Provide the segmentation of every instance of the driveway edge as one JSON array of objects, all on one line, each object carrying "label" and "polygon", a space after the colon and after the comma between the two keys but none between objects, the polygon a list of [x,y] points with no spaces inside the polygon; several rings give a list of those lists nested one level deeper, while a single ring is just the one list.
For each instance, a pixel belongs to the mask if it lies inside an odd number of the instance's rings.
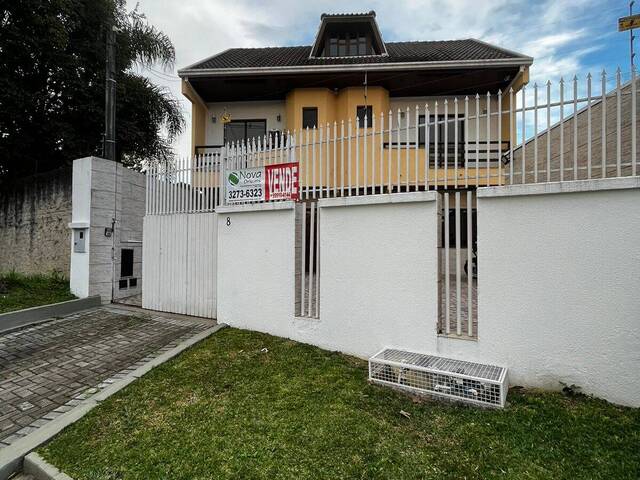
[{"label": "driveway edge", "polygon": [[[21,469],[24,458],[34,450],[47,442],[65,428],[79,420],[101,402],[124,388],[154,368],[171,359],[190,347],[229,325],[221,323],[203,331],[189,338],[173,348],[152,359],[129,373],[94,395],[82,401],[69,411],[52,420],[42,427],[0,450],[0,480],[7,480]],[[71,478],[60,472],[63,476],[44,476],[35,478],[62,480]],[[38,455],[42,462],[47,463]],[[49,470],[41,470],[45,472]]]}]

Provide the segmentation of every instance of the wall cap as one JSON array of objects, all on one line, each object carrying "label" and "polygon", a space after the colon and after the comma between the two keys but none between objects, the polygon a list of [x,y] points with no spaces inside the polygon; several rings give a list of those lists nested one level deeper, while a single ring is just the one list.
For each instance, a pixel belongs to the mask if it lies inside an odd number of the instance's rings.
[{"label": "wall cap", "polygon": [[381,194],[365,196],[340,197],[320,199],[318,201],[318,208],[353,206],[364,205],[392,204],[403,203],[431,202],[437,200],[438,192],[432,191],[421,192],[399,193],[385,194]]},{"label": "wall cap", "polygon": [[264,211],[287,210],[293,209],[296,204],[292,201],[284,201],[280,202],[270,202],[250,204],[244,204],[220,206],[216,208],[216,213],[236,213],[251,212]]},{"label": "wall cap", "polygon": [[537,195],[599,191],[613,190],[634,189],[640,188],[640,176],[634,177],[623,177],[599,179],[568,181],[544,183],[511,185],[491,187],[482,187],[478,189],[477,194],[478,198],[507,197],[514,196]]}]

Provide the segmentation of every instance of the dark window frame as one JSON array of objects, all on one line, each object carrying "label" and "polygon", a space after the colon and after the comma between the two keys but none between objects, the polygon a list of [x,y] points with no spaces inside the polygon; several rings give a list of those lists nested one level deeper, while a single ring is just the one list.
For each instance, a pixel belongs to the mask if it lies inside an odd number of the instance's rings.
[{"label": "dark window frame", "polygon": [[134,249],[130,248],[121,248],[120,257],[120,277],[124,278],[133,276],[134,256]]},{"label": "dark window frame", "polygon": [[364,118],[366,113],[367,121],[367,128],[371,128],[372,119],[373,117],[373,105],[358,105],[356,108],[356,115],[358,122],[359,128],[365,128],[365,122]]},{"label": "dark window frame", "polygon": [[[425,146],[426,135],[425,128],[426,116],[422,113],[418,118],[419,129],[418,134],[418,146]],[[465,140],[466,119],[463,114],[458,114],[458,122],[460,126],[458,130],[458,144],[464,144]],[[444,124],[439,123],[446,119],[444,114],[438,114],[438,144],[441,145],[445,143],[442,139],[444,132]],[[429,143],[430,147],[434,145],[435,121],[435,115],[431,114],[429,121]],[[448,128],[448,134],[452,136],[446,143],[450,145],[455,143],[455,132],[454,128]],[[450,120],[449,127],[453,127],[455,115],[449,114],[447,115]]]},{"label": "dark window frame", "polygon": [[[318,124],[318,107],[303,107],[302,110],[302,127],[303,129],[310,128],[310,129],[317,128]],[[305,113],[309,113],[311,112],[315,112],[315,123],[314,125],[310,125],[306,123],[305,118]]]},{"label": "dark window frame", "polygon": [[236,120],[232,120],[224,124],[223,132],[224,142],[225,145],[230,142],[228,141],[226,127],[229,124],[237,124],[244,123],[244,136],[243,138],[245,142],[252,138],[256,138],[256,136],[248,137],[248,123],[262,123],[264,126],[264,133],[258,137],[264,137],[267,133],[267,119],[238,119]]}]

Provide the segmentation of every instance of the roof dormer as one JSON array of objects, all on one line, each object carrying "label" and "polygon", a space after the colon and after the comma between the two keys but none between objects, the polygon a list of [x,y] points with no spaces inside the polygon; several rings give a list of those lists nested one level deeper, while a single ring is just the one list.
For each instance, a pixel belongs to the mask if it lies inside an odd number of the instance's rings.
[{"label": "roof dormer", "polygon": [[387,54],[386,47],[382,39],[375,17],[375,11],[360,14],[322,14],[320,26],[311,51],[310,58],[376,56]]}]

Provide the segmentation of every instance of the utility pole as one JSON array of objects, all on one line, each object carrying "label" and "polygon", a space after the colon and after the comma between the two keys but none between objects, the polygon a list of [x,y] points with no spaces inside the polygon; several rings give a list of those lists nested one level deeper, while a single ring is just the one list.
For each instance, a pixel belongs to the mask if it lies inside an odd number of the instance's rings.
[{"label": "utility pole", "polygon": [[115,134],[116,118],[116,71],[115,58],[116,36],[116,27],[113,26],[107,30],[106,37],[106,71],[105,94],[105,116],[104,153],[104,158],[115,161],[116,157],[116,138]]},{"label": "utility pole", "polygon": [[633,14],[633,7],[636,0],[631,0],[629,3],[629,15],[618,19],[618,31],[622,32],[628,30],[630,31],[630,61],[631,71],[634,71],[635,60],[634,43],[635,38],[633,30],[636,28],[640,27],[640,15],[636,14]]},{"label": "utility pole", "polygon": [[[632,27],[630,30],[630,51],[631,69],[632,73],[634,69],[634,59],[635,55],[634,50],[634,32]],[[635,2],[635,0],[631,0],[629,3],[629,16],[633,16],[633,6]]]}]

